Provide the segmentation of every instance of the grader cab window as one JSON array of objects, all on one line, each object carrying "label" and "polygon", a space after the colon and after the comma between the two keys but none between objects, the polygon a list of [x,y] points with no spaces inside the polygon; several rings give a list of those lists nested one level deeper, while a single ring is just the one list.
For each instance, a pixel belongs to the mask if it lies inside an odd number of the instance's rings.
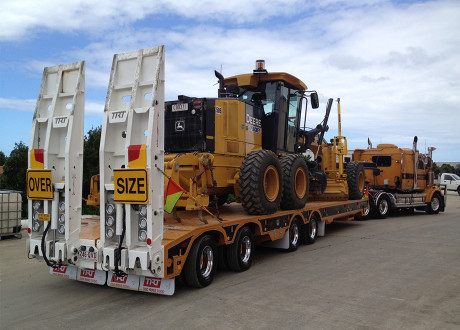
[{"label": "grader cab window", "polygon": [[268,115],[274,111],[275,107],[275,103],[277,86],[277,82],[268,82],[266,83],[260,83],[258,87],[240,87],[240,91],[238,95],[239,100],[252,105],[256,107],[262,108],[265,115]]}]

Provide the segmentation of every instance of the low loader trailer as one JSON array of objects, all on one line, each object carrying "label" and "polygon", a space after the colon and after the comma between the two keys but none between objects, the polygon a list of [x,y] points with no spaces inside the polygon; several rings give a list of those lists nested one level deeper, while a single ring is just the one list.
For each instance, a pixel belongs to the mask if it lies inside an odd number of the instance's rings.
[{"label": "low loader trailer", "polygon": [[[254,246],[260,244],[295,251],[301,243],[313,244],[317,236],[325,236],[325,224],[340,220],[351,220],[356,216],[363,216],[368,207],[368,199],[348,200],[345,193],[329,199],[326,193],[306,202],[309,184],[309,173],[302,157],[293,151],[302,151],[301,138],[297,133],[302,100],[307,86],[289,74],[271,74],[238,76],[235,80],[240,85],[225,89],[222,78],[219,98],[208,111],[207,126],[212,114],[227,130],[221,131],[216,123],[214,136],[208,129],[205,139],[216,148],[172,155],[165,153],[164,51],[164,46],[114,55],[101,132],[99,185],[100,217],[86,218],[81,215],[82,194],[84,86],[85,61],[45,68],[35,111],[29,150],[29,168],[27,172],[29,215],[27,250],[29,257],[45,261],[53,275],[95,284],[167,295],[174,294],[176,277],[181,276],[187,285],[199,288],[210,284],[219,265],[237,272],[249,270],[254,256]],[[241,86],[260,86],[257,81],[262,81],[268,95],[254,90],[252,103],[226,98],[226,94],[239,95]],[[232,190],[245,202],[220,205],[211,203],[209,196],[225,196]],[[276,143],[270,140],[264,145],[272,145],[274,151],[263,149],[262,130],[270,131],[270,127],[281,127]],[[239,166],[252,183],[242,182],[246,189],[243,197],[238,195]],[[261,99],[268,96],[278,99],[262,109],[270,109],[269,114],[257,113]],[[336,176],[329,171],[327,181],[342,182],[346,175]],[[182,132],[189,121],[175,121],[176,132]],[[226,120],[236,113],[245,124],[234,125],[234,121]],[[173,106],[176,112],[186,110],[184,105]],[[283,201],[282,194],[290,190],[289,199]],[[292,175],[292,180],[283,181],[283,174]],[[253,198],[267,201],[255,206]],[[288,106],[287,98],[291,104],[298,101],[298,108]],[[250,164],[259,164],[261,168],[253,169]],[[263,195],[250,191],[253,186]]]}]

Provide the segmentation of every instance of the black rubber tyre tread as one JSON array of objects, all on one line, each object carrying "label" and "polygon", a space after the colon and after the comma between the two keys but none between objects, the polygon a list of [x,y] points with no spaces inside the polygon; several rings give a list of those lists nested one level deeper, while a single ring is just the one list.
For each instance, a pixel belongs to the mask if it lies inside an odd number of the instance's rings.
[{"label": "black rubber tyre tread", "polygon": [[[384,195],[382,195],[378,200],[374,210],[373,211],[373,216],[378,219],[383,219],[387,217],[390,213],[391,209],[391,202],[388,196]],[[388,209],[385,213],[381,213],[380,210],[380,203],[383,203],[383,200],[386,200],[388,204]]]},{"label": "black rubber tyre tread", "polygon": [[[283,188],[281,204],[280,205],[282,209],[289,210],[299,209],[304,207],[307,200],[310,186],[309,183],[308,168],[305,159],[300,155],[292,154],[281,157],[281,168],[283,179]],[[295,191],[295,176],[296,170],[300,167],[302,167],[305,173],[306,177],[306,189],[305,196],[300,199],[297,195]]]},{"label": "black rubber tyre tread", "polygon": [[443,201],[439,193],[435,192],[432,197],[432,200],[436,198],[438,199],[439,206],[438,207],[436,210],[432,208],[431,202],[427,204],[426,208],[426,212],[430,214],[437,214],[440,212],[442,205]]},{"label": "black rubber tyre tread", "polygon": [[460,196],[460,186],[458,186],[457,188],[457,192]]},{"label": "black rubber tyre tread", "polygon": [[363,164],[359,162],[351,162],[346,165],[345,172],[347,176],[347,180],[349,195],[349,200],[357,200],[362,199],[365,189],[365,184],[361,187],[359,187],[359,179],[360,173],[362,173],[363,179],[363,184],[365,179],[365,174]]},{"label": "black rubber tyre tread", "polygon": [[[237,235],[233,244],[227,247],[227,262],[229,269],[235,272],[241,272],[245,271],[249,269],[252,263],[254,252],[254,240],[252,232],[249,227],[245,226],[238,231]],[[251,253],[248,261],[243,263],[240,252],[241,248],[241,244],[245,236],[249,237],[251,245]]]},{"label": "black rubber tyre tread", "polygon": [[[302,243],[306,245],[310,245],[314,243],[316,239],[318,230],[318,221],[317,217],[314,213],[310,218],[310,222],[301,226],[301,237]],[[315,228],[316,230],[314,235],[312,238],[311,231],[311,230],[313,223],[316,225]]]},{"label": "black rubber tyre tread", "polygon": [[[279,208],[282,197],[282,181],[281,165],[277,156],[271,150],[258,150],[252,152],[245,157],[241,166],[239,175],[240,177],[238,181],[240,199],[243,207],[247,213],[255,215],[270,214],[276,212]],[[265,170],[269,165],[274,165],[278,171],[279,181],[279,194],[275,201],[271,202],[266,199],[264,195],[264,185],[263,183]]]},{"label": "black rubber tyre tread", "polygon": [[[209,235],[205,235],[197,239],[197,240],[193,245],[191,250],[187,258],[184,269],[184,278],[187,285],[191,287],[200,288],[205,287],[212,283],[217,266],[217,252],[216,245],[215,241],[213,237]],[[209,276],[205,277],[201,274],[200,269],[200,257],[202,251],[206,246],[210,246],[212,248],[214,260],[213,264],[213,268]]]},{"label": "black rubber tyre tread", "polygon": [[[293,219],[293,220],[290,227],[289,236],[290,234],[289,241],[289,247],[288,251],[291,252],[296,251],[298,248],[302,240],[302,231],[300,223],[297,219]],[[291,233],[291,229],[295,226],[297,226],[298,234],[297,242],[295,243],[292,242]]]}]

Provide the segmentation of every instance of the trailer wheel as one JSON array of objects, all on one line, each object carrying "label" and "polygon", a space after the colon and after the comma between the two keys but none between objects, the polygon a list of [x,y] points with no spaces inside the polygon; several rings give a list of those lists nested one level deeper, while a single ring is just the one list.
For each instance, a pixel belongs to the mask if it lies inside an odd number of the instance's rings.
[{"label": "trailer wheel", "polygon": [[383,219],[387,217],[389,215],[391,207],[390,199],[385,195],[383,195],[378,199],[376,207],[374,211],[374,217],[379,219]]},{"label": "trailer wheel", "polygon": [[279,159],[272,151],[266,150],[258,150],[252,152],[245,157],[240,168],[240,177],[238,181],[240,198],[244,209],[250,214],[268,214],[276,212],[279,208],[282,195],[282,186],[281,165]]},{"label": "trailer wheel", "polygon": [[365,174],[363,164],[359,162],[351,162],[346,165],[345,172],[347,176],[347,180],[349,195],[349,200],[358,200],[362,198],[364,194],[365,186]]},{"label": "trailer wheel", "polygon": [[309,181],[307,164],[304,158],[299,155],[292,154],[281,157],[281,166],[283,178],[283,187],[281,204],[281,208],[289,210],[303,208],[307,200],[309,191]]},{"label": "trailer wheel", "polygon": [[308,245],[312,244],[316,241],[318,223],[317,222],[317,215],[313,214],[310,219],[309,223],[306,224],[301,227],[301,231],[302,243]]},{"label": "trailer wheel", "polygon": [[361,221],[365,221],[370,219],[371,215],[371,204],[370,206],[371,201],[369,201],[369,205],[366,209],[363,215],[355,215],[355,220]]},{"label": "trailer wheel", "polygon": [[204,235],[195,242],[188,257],[184,268],[185,274],[185,280],[188,286],[199,288],[207,286],[212,283],[216,269],[217,264],[216,261],[217,252],[215,240],[209,235]]},{"label": "trailer wheel", "polygon": [[250,267],[253,259],[254,245],[254,241],[252,232],[249,227],[243,227],[238,232],[234,243],[227,247],[227,256],[228,266],[232,271],[239,272],[247,271]]},{"label": "trailer wheel", "polygon": [[426,208],[426,212],[430,214],[435,214],[439,213],[441,206],[442,201],[441,198],[438,193],[434,193],[432,197],[431,202],[428,203]]},{"label": "trailer wheel", "polygon": [[300,245],[301,237],[301,228],[297,219],[294,219],[291,224],[290,228],[289,229],[289,247],[288,251],[296,251],[299,245]]}]

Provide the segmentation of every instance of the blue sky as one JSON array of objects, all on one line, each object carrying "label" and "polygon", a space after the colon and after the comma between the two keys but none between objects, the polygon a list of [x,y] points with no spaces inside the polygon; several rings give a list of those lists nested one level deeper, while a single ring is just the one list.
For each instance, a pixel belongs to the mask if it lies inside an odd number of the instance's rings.
[{"label": "blue sky", "polygon": [[[392,143],[402,147],[411,147],[414,135],[419,136],[419,150],[424,151],[425,145],[437,147],[434,156],[435,161],[460,161],[460,139],[458,135],[460,122],[460,1],[395,1],[373,0],[362,1],[306,0],[201,1],[141,0],[129,2],[112,0],[73,0],[64,2],[55,0],[2,0],[0,5],[0,149],[8,156],[17,141],[28,144],[34,109],[44,67],[86,60],[85,131],[101,124],[113,54],[165,44],[166,50],[166,100],[172,100],[180,94],[210,98],[218,93],[213,70],[222,68],[224,76],[251,72],[256,59],[265,59],[268,70],[289,72],[304,81],[308,87],[319,91],[321,108],[309,113],[308,126],[315,126],[322,118],[327,98],[341,98],[342,120],[342,135],[347,136],[349,148],[366,148],[368,136],[373,143]],[[337,134],[337,119],[335,107],[330,122],[329,139]]]}]

